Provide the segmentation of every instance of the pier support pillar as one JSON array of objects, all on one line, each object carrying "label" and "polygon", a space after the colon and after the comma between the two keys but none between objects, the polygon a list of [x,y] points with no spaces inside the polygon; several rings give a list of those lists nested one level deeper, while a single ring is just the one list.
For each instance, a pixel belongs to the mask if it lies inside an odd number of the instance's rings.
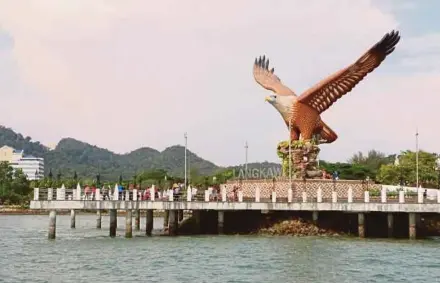
[{"label": "pier support pillar", "polygon": [[117,220],[117,210],[115,209],[110,209],[109,213],[110,215],[110,228],[109,233],[110,237],[114,237],[116,236]]},{"label": "pier support pillar", "polygon": [[139,209],[136,209],[135,212],[135,230],[138,231],[140,230],[140,214],[141,214]]},{"label": "pier support pillar", "polygon": [[394,233],[393,231],[394,229],[394,215],[392,213],[388,213],[387,216],[387,221],[388,237],[391,238],[392,238]]},{"label": "pier support pillar", "polygon": [[358,213],[358,234],[360,238],[365,238],[365,217],[364,213]]},{"label": "pier support pillar", "polygon": [[201,232],[201,211],[199,210],[194,210],[193,209],[192,214],[195,220],[195,234],[200,234]]},{"label": "pier support pillar", "polygon": [[146,211],[146,234],[147,236],[151,236],[152,235],[153,225],[153,210],[151,209],[147,210]]},{"label": "pier support pillar", "polygon": [[48,239],[55,239],[56,235],[56,212],[55,210],[51,210],[49,214],[49,224],[48,235]]},{"label": "pier support pillar", "polygon": [[218,211],[218,234],[224,234],[224,211]]},{"label": "pier support pillar", "polygon": [[101,210],[97,210],[96,219],[96,227],[97,229],[101,229],[102,216],[101,215]]},{"label": "pier support pillar", "polygon": [[125,233],[125,237],[128,238],[132,238],[132,210],[127,210],[126,213],[126,218]]},{"label": "pier support pillar", "polygon": [[178,225],[178,211],[176,210],[170,210],[169,213],[169,227],[168,232],[169,236],[175,236],[177,235]]},{"label": "pier support pillar", "polygon": [[313,211],[312,214],[312,220],[314,225],[318,225],[318,217],[319,215],[318,211]]},{"label": "pier support pillar", "polygon": [[416,213],[409,213],[409,237],[411,240],[416,239],[416,220],[417,216]]},{"label": "pier support pillar", "polygon": [[178,210],[178,219],[179,223],[183,221],[183,212],[185,211],[181,210]]},{"label": "pier support pillar", "polygon": [[73,208],[71,211],[71,219],[70,224],[71,222],[70,226],[71,228],[75,228],[76,226],[76,212]]},{"label": "pier support pillar", "polygon": [[167,230],[169,226],[169,220],[170,210],[165,210],[164,213],[164,220],[163,227],[164,225],[164,230]]}]

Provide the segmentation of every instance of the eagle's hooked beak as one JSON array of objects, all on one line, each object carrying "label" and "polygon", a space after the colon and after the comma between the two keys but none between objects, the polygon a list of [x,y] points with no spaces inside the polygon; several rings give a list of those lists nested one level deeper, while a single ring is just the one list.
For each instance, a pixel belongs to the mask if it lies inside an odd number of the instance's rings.
[{"label": "eagle's hooked beak", "polygon": [[274,96],[266,96],[265,99],[266,102],[273,103],[275,101]]}]

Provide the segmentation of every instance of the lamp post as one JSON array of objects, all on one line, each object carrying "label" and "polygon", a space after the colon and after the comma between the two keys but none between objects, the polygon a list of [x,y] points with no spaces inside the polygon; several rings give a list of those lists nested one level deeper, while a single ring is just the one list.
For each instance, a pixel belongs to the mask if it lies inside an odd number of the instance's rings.
[{"label": "lamp post", "polygon": [[436,163],[438,173],[437,180],[437,189],[440,190],[440,154],[437,156]]},{"label": "lamp post", "polygon": [[291,123],[291,119],[289,119],[289,187],[292,188],[292,167],[292,153],[291,142],[292,144],[291,137],[292,126]]},{"label": "lamp post", "polygon": [[248,172],[248,143],[246,140],[245,144],[244,149],[245,147],[245,177],[247,180]]},{"label": "lamp post", "polygon": [[187,186],[187,134],[185,131],[184,135],[185,143],[184,160],[184,187],[186,190]]},{"label": "lamp post", "polygon": [[418,138],[419,132],[418,134],[418,129],[416,129],[416,184],[417,190],[419,187],[419,155],[418,142]]},{"label": "lamp post", "polygon": [[402,168],[400,164],[400,160],[399,155],[396,155],[395,159],[394,164],[399,170],[399,184],[402,189],[403,186],[403,179]]}]

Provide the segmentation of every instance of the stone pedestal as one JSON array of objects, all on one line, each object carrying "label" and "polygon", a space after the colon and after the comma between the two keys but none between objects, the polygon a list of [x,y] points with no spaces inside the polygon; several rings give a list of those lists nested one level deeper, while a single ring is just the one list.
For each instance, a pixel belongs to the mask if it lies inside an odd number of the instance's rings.
[{"label": "stone pedestal", "polygon": [[49,224],[48,235],[48,239],[55,239],[56,235],[56,212],[55,210],[51,210],[49,214]]},{"label": "stone pedestal", "polygon": [[101,229],[102,218],[101,214],[101,210],[97,210],[96,219],[96,227],[97,229]]},{"label": "stone pedestal", "polygon": [[364,213],[358,213],[358,234],[360,238],[365,238],[365,217]]},{"label": "stone pedestal", "polygon": [[218,211],[218,234],[224,234],[224,211]]},{"label": "stone pedestal", "polygon": [[128,238],[132,238],[132,210],[127,210],[126,213],[126,218],[125,233],[125,237]]},{"label": "stone pedestal", "polygon": [[116,236],[117,222],[117,210],[115,209],[110,209],[109,213],[110,219],[110,224],[109,233],[110,237],[114,237]]},{"label": "stone pedestal", "polygon": [[151,236],[152,235],[153,225],[153,210],[150,209],[146,211],[146,234],[147,236]]},{"label": "stone pedestal", "polygon": [[76,226],[76,211],[72,209],[71,212],[71,217],[70,226],[71,228],[75,228]]},{"label": "stone pedestal", "polygon": [[387,216],[387,221],[388,237],[391,238],[392,238],[394,233],[393,230],[394,232],[394,215],[392,213],[388,213]]},{"label": "stone pedestal", "polygon": [[[320,151],[318,144],[313,141],[306,142],[301,140],[292,141],[291,146],[291,157],[292,159],[290,164],[293,178],[311,179],[322,178],[322,171],[317,168],[318,163],[317,161],[318,155]],[[289,176],[289,141],[283,141],[278,144],[277,151],[278,156],[282,159],[283,174],[285,176]]]},{"label": "stone pedestal", "polygon": [[416,239],[416,225],[417,219],[416,221],[417,216],[416,213],[409,213],[409,239],[414,240],[412,239]]}]

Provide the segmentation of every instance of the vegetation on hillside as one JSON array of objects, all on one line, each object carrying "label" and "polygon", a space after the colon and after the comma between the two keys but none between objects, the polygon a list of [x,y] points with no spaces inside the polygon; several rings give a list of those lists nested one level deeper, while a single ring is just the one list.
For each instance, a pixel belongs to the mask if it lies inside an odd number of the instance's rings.
[{"label": "vegetation on hillside", "polygon": [[21,170],[16,170],[14,172],[7,162],[0,162],[0,204],[14,204],[27,202],[30,200],[31,188],[28,181],[25,176]]}]

